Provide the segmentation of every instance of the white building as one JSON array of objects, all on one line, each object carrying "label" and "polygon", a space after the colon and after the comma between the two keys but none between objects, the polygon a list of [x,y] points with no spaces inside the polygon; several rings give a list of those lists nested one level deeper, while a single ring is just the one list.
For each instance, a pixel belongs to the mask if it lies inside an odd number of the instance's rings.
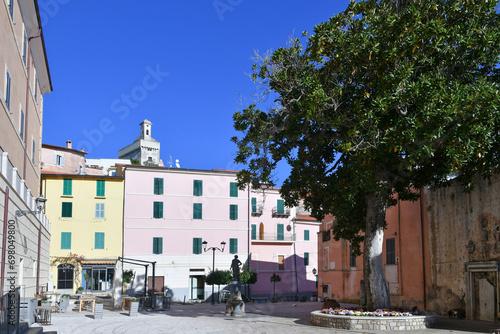
[{"label": "white building", "polygon": [[140,124],[141,128],[141,135],[131,144],[119,150],[119,159],[130,159],[139,160],[141,165],[157,166],[163,164],[160,160],[160,143],[154,139],[152,137],[151,133],[152,123],[146,119]]}]

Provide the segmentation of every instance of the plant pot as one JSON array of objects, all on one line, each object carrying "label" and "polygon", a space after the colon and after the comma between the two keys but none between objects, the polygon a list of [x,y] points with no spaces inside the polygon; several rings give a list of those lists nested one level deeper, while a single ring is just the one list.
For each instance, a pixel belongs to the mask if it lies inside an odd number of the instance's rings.
[{"label": "plant pot", "polygon": [[138,314],[139,302],[137,301],[133,301],[130,303],[129,316],[132,317],[136,317]]},{"label": "plant pot", "polygon": [[103,315],[103,303],[96,303],[94,309],[94,319],[102,319]]}]

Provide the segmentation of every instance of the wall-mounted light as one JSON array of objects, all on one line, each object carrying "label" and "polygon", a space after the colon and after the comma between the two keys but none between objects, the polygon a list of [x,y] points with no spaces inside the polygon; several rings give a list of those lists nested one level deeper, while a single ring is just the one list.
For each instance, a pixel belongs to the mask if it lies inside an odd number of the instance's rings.
[{"label": "wall-mounted light", "polygon": [[36,206],[38,210],[33,211],[27,210],[16,210],[15,214],[19,217],[21,216],[25,216],[26,215],[31,214],[35,215],[42,212],[43,211],[45,207],[45,202],[48,200],[42,195],[35,200],[36,204]]}]

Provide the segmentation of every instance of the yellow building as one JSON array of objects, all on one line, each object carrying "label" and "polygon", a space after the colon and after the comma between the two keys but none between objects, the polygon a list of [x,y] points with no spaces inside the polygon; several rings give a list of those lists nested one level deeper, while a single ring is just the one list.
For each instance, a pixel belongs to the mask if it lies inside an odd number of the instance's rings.
[{"label": "yellow building", "polygon": [[[47,199],[46,214],[52,222],[52,237],[50,245],[50,272],[49,281],[53,282],[55,290],[61,293],[75,293],[79,287],[93,291],[110,291],[112,288],[115,264],[118,257],[122,256],[122,237],[124,178],[113,176],[60,173],[46,173],[42,171],[42,188],[43,194]],[[73,153],[68,150],[68,154]]]}]

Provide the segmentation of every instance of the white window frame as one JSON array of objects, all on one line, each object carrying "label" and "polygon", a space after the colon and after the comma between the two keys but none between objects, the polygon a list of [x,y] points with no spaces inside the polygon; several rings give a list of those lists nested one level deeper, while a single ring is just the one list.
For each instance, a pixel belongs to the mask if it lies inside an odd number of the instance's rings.
[{"label": "white window frame", "polygon": [[105,219],[105,203],[99,202],[100,203],[95,203],[95,219]]}]

